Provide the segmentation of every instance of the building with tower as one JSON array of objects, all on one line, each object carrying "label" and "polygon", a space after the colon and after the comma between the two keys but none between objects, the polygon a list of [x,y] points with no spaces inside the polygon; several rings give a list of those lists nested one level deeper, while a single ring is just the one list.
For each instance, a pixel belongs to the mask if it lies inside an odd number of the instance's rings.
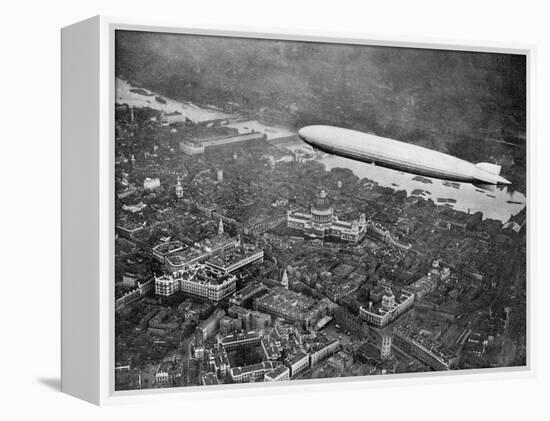
[{"label": "building with tower", "polygon": [[382,298],[382,308],[386,311],[390,311],[395,305],[395,297],[391,289],[392,288],[387,287],[384,294]]},{"label": "building with tower", "polygon": [[339,220],[335,214],[330,201],[325,190],[321,190],[312,204],[309,213],[295,212],[289,211],[287,215],[287,227],[302,231],[307,236],[315,238],[325,238],[330,237],[352,242],[358,242],[362,240],[366,233],[367,225],[365,215],[361,214],[360,219],[350,222]]},{"label": "building with tower", "polygon": [[219,222],[218,231],[218,235],[223,235],[224,233],[224,229],[223,222],[220,218]]},{"label": "building with tower", "polygon": [[380,301],[378,302],[369,301],[368,307],[360,306],[360,317],[369,324],[376,327],[383,327],[387,325],[409,309],[413,305],[414,299],[414,293],[402,289],[398,298],[396,298],[391,288],[387,286]]},{"label": "building with tower", "polygon": [[175,193],[178,200],[181,200],[183,196],[183,188],[181,184],[180,178],[178,175],[177,180],[177,181],[175,189]]},{"label": "building with tower", "polygon": [[391,356],[392,338],[391,334],[383,334],[381,340],[381,358],[382,360],[386,360],[390,358]]},{"label": "building with tower", "polygon": [[281,283],[284,288],[288,290],[289,286],[289,282],[287,272],[285,268],[282,278]]}]

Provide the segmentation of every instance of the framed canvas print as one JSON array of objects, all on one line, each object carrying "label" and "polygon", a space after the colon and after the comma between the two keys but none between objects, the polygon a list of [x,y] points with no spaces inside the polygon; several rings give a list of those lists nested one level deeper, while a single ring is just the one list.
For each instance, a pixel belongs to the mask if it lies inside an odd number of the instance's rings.
[{"label": "framed canvas print", "polygon": [[520,46],[462,45],[304,33],[256,32],[240,28],[198,28],[98,17],[62,29],[62,391],[96,403],[193,396],[189,392],[211,393],[262,392],[363,384],[382,378],[405,384],[415,378],[433,382],[437,376],[507,377],[532,371],[528,258],[529,106],[531,48]]}]

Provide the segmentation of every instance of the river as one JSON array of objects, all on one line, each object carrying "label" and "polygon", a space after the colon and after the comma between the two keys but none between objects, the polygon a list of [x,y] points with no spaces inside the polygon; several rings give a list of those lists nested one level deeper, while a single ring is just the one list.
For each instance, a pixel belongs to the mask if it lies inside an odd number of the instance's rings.
[{"label": "river", "polygon": [[[364,163],[346,158],[322,153],[315,155],[317,161],[323,163],[327,171],[336,168],[348,168],[361,179],[366,178],[375,182],[381,186],[391,188],[395,190],[405,190],[409,196],[416,190],[415,194],[426,199],[432,199],[436,204],[444,205],[446,199],[452,199],[448,203],[452,208],[460,211],[474,213],[481,210],[483,217],[506,222],[513,215],[519,213],[526,205],[526,196],[520,192],[515,191],[509,186],[495,186],[493,190],[483,190],[469,183],[451,183],[436,179],[425,177],[420,177],[410,174]],[[303,149],[311,152],[311,148],[304,144],[297,143],[284,145],[290,149]]]}]

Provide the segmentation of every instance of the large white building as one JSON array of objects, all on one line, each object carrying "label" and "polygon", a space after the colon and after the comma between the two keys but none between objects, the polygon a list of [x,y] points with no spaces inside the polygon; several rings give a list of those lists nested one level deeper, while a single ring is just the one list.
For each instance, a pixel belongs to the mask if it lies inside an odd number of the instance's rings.
[{"label": "large white building", "polygon": [[159,178],[152,178],[146,177],[143,183],[144,190],[153,190],[161,186]]},{"label": "large white building", "polygon": [[210,301],[217,302],[234,293],[236,288],[236,276],[232,275],[221,275],[213,273],[204,265],[199,264],[192,267],[188,272],[177,274],[166,274],[155,278],[155,294],[162,296],[169,296],[178,291],[180,291],[206,299]]},{"label": "large white building", "polygon": [[297,212],[289,211],[287,215],[287,226],[301,231],[307,236],[319,238],[331,237],[340,239],[346,241],[357,242],[361,240],[366,233],[366,219],[364,214],[361,214],[360,218],[351,222],[343,221],[339,220],[335,215],[327,194],[325,190],[321,190],[316,199],[311,206],[309,213]]},{"label": "large white building", "polygon": [[315,343],[309,350],[309,363],[310,367],[314,367],[318,362],[326,358],[336,352],[339,348],[340,342],[336,339],[334,340],[325,342]]},{"label": "large white building", "polygon": [[294,377],[300,372],[305,369],[309,367],[309,355],[301,352],[292,356],[285,361],[285,365],[289,368],[290,372],[290,378]]},{"label": "large white building", "polygon": [[239,243],[238,239],[231,238],[224,234],[209,239],[205,239],[191,246],[188,246],[179,241],[171,241],[161,243],[152,248],[152,253],[154,258],[164,265],[165,271],[173,274],[186,272],[193,266],[199,263],[202,263],[215,254],[222,252],[226,253],[234,249]]},{"label": "large white building", "polygon": [[385,326],[405,312],[413,305],[414,299],[414,294],[403,289],[398,299],[396,299],[390,287],[387,287],[380,303],[373,304],[372,300],[367,308],[360,306],[360,317],[368,323],[379,328]]},{"label": "large white building", "polygon": [[172,295],[178,291],[180,291],[181,287],[179,278],[174,277],[170,275],[165,274],[159,277],[155,277],[155,294],[158,295],[167,297]]},{"label": "large white building", "polygon": [[265,361],[260,363],[248,366],[231,368],[230,373],[233,381],[241,383],[244,382],[248,382],[263,379],[264,375],[269,372],[273,370],[275,367],[273,363],[269,361]]},{"label": "large white building", "polygon": [[237,348],[245,346],[255,346],[260,345],[262,337],[260,333],[255,331],[247,331],[249,332],[244,332],[226,335],[225,337],[219,339],[219,343],[223,346],[226,351],[231,351]]},{"label": "large white building", "polygon": [[184,141],[180,142],[180,150],[185,153],[189,155],[193,155],[200,154],[204,153],[205,149],[204,146],[199,143],[190,141]]},{"label": "large white building", "polygon": [[290,378],[290,369],[283,365],[279,365],[274,369],[266,373],[265,372],[264,379],[266,381],[280,381],[289,380]]},{"label": "large white building", "polygon": [[152,252],[155,259],[164,264],[165,275],[155,277],[155,293],[160,296],[169,296],[180,291],[216,302],[234,293],[236,289],[236,278],[233,274],[246,265],[262,262],[264,253],[251,245],[241,245],[240,240],[229,237],[222,233],[210,239],[205,239],[191,246],[185,245],[179,241],[165,242],[153,247]]}]

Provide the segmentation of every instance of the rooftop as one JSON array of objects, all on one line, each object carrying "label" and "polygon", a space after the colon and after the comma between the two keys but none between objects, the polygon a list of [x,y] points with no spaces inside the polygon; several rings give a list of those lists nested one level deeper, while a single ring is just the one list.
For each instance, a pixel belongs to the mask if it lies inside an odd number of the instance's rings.
[{"label": "rooftop", "polygon": [[[383,291],[384,296],[392,297],[390,296],[394,293],[395,304],[390,310],[396,308],[412,296],[414,296],[413,293],[405,290],[401,290],[400,294],[396,295],[390,288],[384,288],[384,293]],[[389,310],[383,306],[384,302],[383,300],[378,302],[372,302],[372,308],[367,307],[363,307],[365,311],[375,314],[382,315],[386,314]],[[377,293],[379,290],[377,287]]]},{"label": "rooftop", "polygon": [[237,248],[239,249],[234,249],[222,255],[215,255],[208,259],[208,263],[214,265],[218,267],[228,267],[262,251],[255,249],[250,249]]},{"label": "rooftop", "polygon": [[298,212],[292,212],[288,215],[295,219],[299,219],[304,221],[308,221],[311,219],[311,215],[309,214],[302,213]]},{"label": "rooftop", "polygon": [[233,275],[220,275],[213,272],[207,267],[201,264],[197,264],[192,266],[188,272],[182,273],[177,273],[174,275],[166,273],[156,278],[156,281],[161,282],[172,282],[180,280],[187,282],[191,282],[204,285],[220,285],[237,278]]},{"label": "rooftop", "polygon": [[190,271],[178,276],[183,280],[201,284],[219,285],[236,278],[234,275],[220,275],[213,272],[207,267],[201,264],[198,264],[191,268]]},{"label": "rooftop", "polygon": [[281,354],[280,349],[280,342],[270,336],[264,336],[262,339],[262,345],[268,359],[277,359],[279,358]]},{"label": "rooftop", "polygon": [[315,299],[281,287],[277,287],[264,296],[257,299],[256,303],[279,313],[295,314],[297,313],[304,317],[308,316],[312,316],[312,312],[318,309],[319,304]]},{"label": "rooftop", "polygon": [[259,371],[263,371],[272,370],[274,367],[273,363],[269,361],[265,361],[260,363],[247,366],[241,367],[232,368],[231,371],[234,376],[241,375],[239,374],[244,374],[253,373]]},{"label": "rooftop", "polygon": [[314,342],[310,344],[309,349],[310,352],[316,352],[321,350],[329,346],[339,343],[338,339],[318,338]]},{"label": "rooftop", "polygon": [[265,374],[267,375],[264,376],[271,378],[275,378],[285,373],[285,372],[289,372],[289,370],[286,366],[282,365],[279,365],[272,370]]},{"label": "rooftop", "polygon": [[207,251],[212,252],[226,247],[236,243],[235,239],[222,234],[223,235],[217,235],[209,239],[204,239],[198,242],[198,245],[203,248]]},{"label": "rooftop", "polygon": [[183,250],[188,247],[186,246],[180,241],[169,241],[171,242],[167,242],[161,243],[153,247],[153,251],[155,251],[161,254],[166,254],[181,250]]},{"label": "rooftop", "polygon": [[262,284],[258,282],[254,281],[238,291],[235,292],[235,298],[240,299],[254,295],[261,291],[266,289],[265,285]]},{"label": "rooftop", "polygon": [[166,261],[170,264],[174,266],[181,266],[189,263],[208,254],[207,252],[201,249],[195,247],[191,247],[180,252],[176,252],[166,257]]},{"label": "rooftop", "polygon": [[249,332],[244,332],[233,334],[228,335],[222,338],[221,341],[222,345],[240,341],[251,340],[256,339],[260,339],[261,337],[259,333],[255,331],[247,331]]},{"label": "rooftop", "polygon": [[303,359],[304,357],[308,357],[308,355],[300,351],[287,358],[289,359],[287,360],[290,365],[294,364],[299,361]]},{"label": "rooftop", "polygon": [[349,230],[352,226],[353,225],[349,222],[343,221],[337,220],[339,221],[333,221],[333,225],[339,227],[344,228],[348,228]]}]

